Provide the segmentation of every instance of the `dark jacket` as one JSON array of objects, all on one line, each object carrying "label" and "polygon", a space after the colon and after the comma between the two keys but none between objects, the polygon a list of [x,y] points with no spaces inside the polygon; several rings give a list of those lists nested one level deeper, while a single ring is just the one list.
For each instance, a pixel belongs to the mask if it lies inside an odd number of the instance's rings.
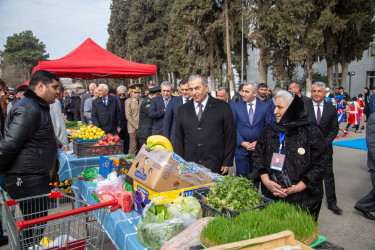
[{"label": "dark jacket", "polygon": [[194,101],[190,101],[179,108],[176,121],[175,145],[175,152],[187,161],[191,161],[204,166],[214,172],[219,173],[222,166],[232,166],[236,144],[236,132],[233,115],[229,104],[215,98],[209,96],[206,107],[205,107],[200,121],[199,122],[195,110]]},{"label": "dark jacket", "polygon": [[49,104],[35,94],[36,93],[29,89],[24,92],[25,97],[15,104],[7,118],[5,124],[5,136],[4,140],[0,141],[0,172],[4,172],[7,174],[38,175],[48,175],[50,170],[54,167],[57,154],[57,145],[54,130],[49,111]]},{"label": "dark jacket", "polygon": [[339,129],[337,115],[337,111],[335,107],[330,103],[324,100],[324,103],[322,115],[319,125],[317,123],[316,117],[312,100],[309,100],[311,101],[305,103],[305,105],[307,109],[308,119],[314,123],[315,124],[319,126],[324,136],[328,148],[333,154],[332,143],[333,141],[337,135]]},{"label": "dark jacket", "polygon": [[[163,125],[163,121],[166,109],[165,106],[163,97],[161,95],[151,99],[149,111],[148,109],[148,116],[154,120],[152,134],[155,135],[162,135]],[[175,97],[171,96],[171,98],[169,102]]]},{"label": "dark jacket", "polygon": [[120,115],[118,111],[118,107],[117,103],[116,98],[110,95],[107,95],[108,100],[106,105],[104,105],[102,98],[99,97],[93,100],[92,105],[92,117],[93,125],[99,127],[104,130],[106,134],[111,133],[112,135],[117,134],[117,128],[121,126],[121,120]]},{"label": "dark jacket", "polygon": [[152,135],[152,131],[153,125],[154,120],[151,118],[149,118],[148,113],[149,107],[150,109],[151,98],[147,97],[145,98],[144,98],[141,104],[139,114],[139,125],[137,133],[137,137],[140,139],[146,140],[148,137]]},{"label": "dark jacket", "polygon": [[[311,206],[321,201],[323,197],[323,189],[322,182],[326,169],[326,163],[328,159],[327,149],[324,137],[320,129],[309,121],[307,119],[302,100],[296,96],[286,112],[284,114],[279,123],[273,122],[267,125],[262,131],[258,137],[257,144],[253,156],[254,167],[253,178],[257,180],[261,175],[267,173],[270,177],[275,170],[270,169],[273,153],[278,152],[280,144],[280,132],[285,134],[285,138],[283,141],[282,153],[285,157],[283,168],[287,173],[293,186],[301,181],[307,186],[305,190],[297,193],[291,194],[284,198],[287,202]],[[262,193],[267,197],[276,200],[280,198],[274,196],[262,182]],[[294,106],[298,101],[298,107]]]},{"label": "dark jacket", "polygon": [[74,113],[74,120],[77,121],[82,121],[81,114],[81,109],[80,111],[81,103],[81,99],[78,95],[74,100],[74,108],[75,106]]},{"label": "dark jacket", "polygon": [[163,131],[162,135],[168,138],[171,142],[174,147],[175,143],[175,124],[177,116],[177,112],[179,108],[183,105],[183,96],[178,96],[180,97],[173,98],[168,105],[167,109],[164,116],[163,123]]}]

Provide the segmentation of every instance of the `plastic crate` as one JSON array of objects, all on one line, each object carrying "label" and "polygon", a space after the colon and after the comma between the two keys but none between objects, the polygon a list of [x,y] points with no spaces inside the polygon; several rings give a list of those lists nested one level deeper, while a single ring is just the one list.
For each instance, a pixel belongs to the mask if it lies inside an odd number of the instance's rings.
[{"label": "plastic crate", "polygon": [[234,211],[226,207],[223,207],[222,212],[206,203],[204,199],[205,195],[210,191],[210,188],[202,188],[201,190],[197,191],[194,192],[194,197],[198,199],[201,204],[203,212],[203,216],[206,217],[205,215],[205,210],[207,210],[206,213],[207,213],[211,214],[207,216],[213,216],[216,214],[218,214],[230,217],[235,217],[239,214],[251,209],[261,209],[265,207],[265,206],[274,202],[273,200],[266,197],[262,197],[261,200],[262,204],[246,209],[239,211]]},{"label": "plastic crate", "polygon": [[75,139],[73,142],[73,152],[78,158],[85,157],[93,157],[101,155],[106,155],[123,154],[123,143],[122,139],[120,144],[113,145],[99,146],[92,146],[96,143],[94,142],[80,142]]}]

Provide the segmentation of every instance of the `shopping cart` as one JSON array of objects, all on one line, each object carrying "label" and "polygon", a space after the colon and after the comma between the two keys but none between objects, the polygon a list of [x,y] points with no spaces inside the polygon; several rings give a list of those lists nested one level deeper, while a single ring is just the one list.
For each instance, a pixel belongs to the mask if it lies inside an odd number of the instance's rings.
[{"label": "shopping cart", "polygon": [[[106,220],[110,211],[109,206],[114,206],[118,203],[116,199],[98,204],[94,205],[59,192],[52,192],[49,194],[41,195],[15,200],[9,200],[5,202],[6,213],[8,217],[7,227],[8,231],[9,245],[10,249],[94,249],[102,249],[104,244]],[[79,204],[80,208],[74,208]]]}]

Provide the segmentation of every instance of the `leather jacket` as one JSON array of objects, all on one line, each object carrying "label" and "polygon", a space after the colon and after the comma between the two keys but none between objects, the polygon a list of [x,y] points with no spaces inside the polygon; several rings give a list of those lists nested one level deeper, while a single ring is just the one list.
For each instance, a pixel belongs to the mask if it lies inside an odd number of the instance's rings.
[{"label": "leather jacket", "polygon": [[24,97],[14,105],[5,122],[5,127],[4,138],[0,143],[0,173],[22,175],[47,175],[54,165],[57,155],[57,146],[56,139],[49,111],[49,104],[29,89],[24,92]]}]

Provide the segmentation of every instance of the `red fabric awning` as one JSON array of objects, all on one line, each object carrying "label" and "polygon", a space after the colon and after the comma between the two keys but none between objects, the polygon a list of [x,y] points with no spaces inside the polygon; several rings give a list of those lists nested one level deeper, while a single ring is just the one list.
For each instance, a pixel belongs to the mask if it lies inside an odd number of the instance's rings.
[{"label": "red fabric awning", "polygon": [[29,81],[28,79],[25,83],[17,85],[16,88],[17,88],[22,85],[26,85],[29,86]]},{"label": "red fabric awning", "polygon": [[101,47],[89,38],[74,50],[65,56],[57,60],[39,61],[37,66],[33,70],[33,74],[36,70],[43,69],[52,72],[58,77],[91,79],[98,78],[137,78],[155,74],[157,71],[156,65],[152,65],[136,63],[125,60],[109,52]]}]

